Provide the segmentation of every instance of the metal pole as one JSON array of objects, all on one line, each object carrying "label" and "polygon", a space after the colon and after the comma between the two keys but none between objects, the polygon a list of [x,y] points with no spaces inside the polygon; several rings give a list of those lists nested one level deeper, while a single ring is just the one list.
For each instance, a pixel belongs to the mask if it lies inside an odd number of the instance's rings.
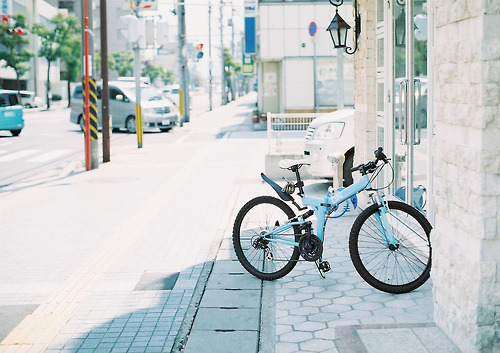
[{"label": "metal pole", "polygon": [[179,0],[177,8],[178,24],[178,40],[179,70],[180,80],[181,78],[180,86],[181,90],[180,95],[180,103],[182,110],[182,116],[181,127],[184,122],[189,122],[190,118],[189,111],[189,79],[187,67],[187,62],[184,51],[185,45],[185,35],[186,31],[185,24],[185,11],[184,0]]},{"label": "metal pole", "polygon": [[220,26],[221,48],[221,92],[222,100],[221,104],[224,105],[227,103],[226,88],[225,62],[224,61],[224,51],[223,30],[223,0],[220,0]]},{"label": "metal pole", "polygon": [[141,84],[140,80],[141,76],[140,67],[140,54],[139,39],[134,46],[134,64],[135,82],[136,104],[136,110],[135,108],[136,116],[136,131],[138,148],[142,148],[143,141],[143,127],[142,120],[141,97]]},{"label": "metal pole", "polygon": [[107,17],[106,0],[100,0],[100,11],[101,33],[100,40],[101,38],[101,66],[102,88],[101,94],[102,120],[103,153],[103,162],[105,163],[110,161],[110,127],[109,104],[108,72],[108,56],[107,33]]},{"label": "metal pole", "polygon": [[87,171],[91,170],[90,138],[89,105],[90,104],[89,99],[89,53],[88,32],[89,30],[88,25],[89,21],[88,14],[88,4],[87,0],[83,0],[83,22],[84,26],[83,31],[83,41],[84,67],[84,113],[85,125],[84,129],[85,141],[85,153],[86,169]]},{"label": "metal pole", "polygon": [[344,72],[343,68],[344,54],[344,50],[338,48],[337,53],[337,82],[338,86],[337,87],[338,91],[337,100],[338,98],[337,105],[337,110],[343,109],[344,107],[344,95],[345,97],[344,88]]},{"label": "metal pole", "polygon": [[209,41],[208,45],[209,55],[209,110],[212,111],[213,107],[212,86],[212,55],[211,34],[211,13],[212,9],[211,0],[210,0],[209,7]]},{"label": "metal pole", "polygon": [[312,37],[313,45],[313,75],[314,95],[314,110],[317,114],[318,110],[318,104],[317,99],[318,95],[317,90],[317,63],[316,46],[316,42],[314,38],[315,37]]},{"label": "metal pole", "polygon": [[[235,60],[235,55],[234,36],[234,15],[233,2],[231,2],[231,30],[232,28],[231,37],[231,50],[232,60]],[[231,101],[235,100],[235,80],[233,75],[231,78]]]}]

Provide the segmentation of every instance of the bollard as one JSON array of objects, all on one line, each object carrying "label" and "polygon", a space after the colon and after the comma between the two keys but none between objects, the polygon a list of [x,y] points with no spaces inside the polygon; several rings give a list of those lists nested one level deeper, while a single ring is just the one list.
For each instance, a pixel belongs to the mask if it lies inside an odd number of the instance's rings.
[{"label": "bollard", "polygon": [[327,156],[327,158],[330,163],[332,163],[333,177],[333,189],[336,190],[343,186],[343,164],[345,160],[345,156],[341,153],[340,152],[336,152]]}]

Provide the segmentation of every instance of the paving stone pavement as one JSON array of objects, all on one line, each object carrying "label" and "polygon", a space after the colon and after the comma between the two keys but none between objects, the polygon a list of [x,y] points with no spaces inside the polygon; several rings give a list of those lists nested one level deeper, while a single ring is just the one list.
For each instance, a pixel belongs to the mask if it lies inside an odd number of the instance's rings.
[{"label": "paving stone pavement", "polygon": [[[432,284],[430,280],[413,292],[397,295],[381,292],[368,285],[354,269],[348,251],[348,236],[353,222],[360,209],[346,213],[343,217],[329,220],[325,235],[324,259],[330,262],[331,270],[322,279],[314,264],[302,261],[286,276],[274,281],[260,281],[248,274],[238,262],[232,249],[231,234],[227,231],[215,263],[216,269],[211,275],[198,312],[203,312],[208,304],[214,308],[211,314],[217,319],[225,316],[224,306],[239,308],[256,305],[256,290],[261,282],[260,321],[259,338],[251,335],[255,330],[253,326],[226,325],[221,329],[214,328],[211,324],[198,322],[198,316],[194,318],[193,342],[189,336],[184,352],[194,353],[223,352],[296,353],[390,353],[394,352],[449,353],[461,353],[458,349],[433,322]],[[309,181],[309,188],[315,192],[326,189],[327,184]],[[262,189],[262,194],[273,195],[273,191],[268,187]],[[218,300],[214,300],[214,288],[219,289]],[[221,294],[220,288],[233,292]],[[234,292],[242,294],[238,300]],[[202,336],[206,345],[200,345]],[[252,194],[247,200],[259,194]],[[219,345],[222,339],[225,345]],[[205,302],[205,295],[210,299]],[[218,342],[217,349],[212,349]]]}]

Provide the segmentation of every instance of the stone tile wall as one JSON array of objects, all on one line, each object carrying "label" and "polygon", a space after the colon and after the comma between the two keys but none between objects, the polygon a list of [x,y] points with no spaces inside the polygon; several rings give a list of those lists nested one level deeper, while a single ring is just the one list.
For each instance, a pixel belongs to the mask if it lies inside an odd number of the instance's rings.
[{"label": "stone tile wall", "polygon": [[500,188],[500,130],[499,107],[500,83],[500,1],[466,1],[438,0],[433,3],[434,17],[434,70],[435,74],[434,89],[435,120],[434,157],[434,179],[435,229],[432,235],[434,255],[434,265],[431,273],[434,284],[435,321],[464,352],[499,352],[500,290]]},{"label": "stone tile wall", "polygon": [[[434,285],[433,292],[435,305],[434,316],[436,322],[464,352],[500,352],[500,175],[500,25],[500,0],[435,0],[428,2],[428,10],[434,14],[434,47],[428,50],[433,57],[434,83],[434,105],[433,172],[434,190],[433,195],[435,219],[431,238],[433,247],[433,267],[431,274]],[[359,0],[362,23],[362,32],[355,58],[356,153],[355,164],[370,159],[376,136],[375,108],[375,20],[376,2],[371,0]]]},{"label": "stone tile wall", "polygon": [[354,55],[354,79],[355,83],[354,87],[355,105],[356,110],[355,117],[355,144],[356,148],[354,165],[366,162],[368,160],[373,158],[373,148],[376,144],[376,85],[375,81],[376,71],[376,53],[375,49],[376,21],[376,1],[370,0],[359,0],[359,9],[361,17],[361,36],[359,40],[359,47],[357,51]]}]

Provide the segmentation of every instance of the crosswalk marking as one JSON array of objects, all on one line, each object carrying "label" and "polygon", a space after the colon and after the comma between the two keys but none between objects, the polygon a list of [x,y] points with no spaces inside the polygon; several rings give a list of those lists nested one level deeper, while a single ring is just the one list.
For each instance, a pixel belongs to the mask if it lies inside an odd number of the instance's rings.
[{"label": "crosswalk marking", "polygon": [[21,158],[40,152],[40,150],[38,149],[26,149],[28,150],[24,150],[17,152],[5,155],[0,156],[0,162],[7,162],[15,160]]},{"label": "crosswalk marking", "polygon": [[27,160],[27,162],[46,162],[56,158],[70,153],[73,150],[67,149],[62,149],[60,150],[56,150],[46,153],[40,155]]}]

